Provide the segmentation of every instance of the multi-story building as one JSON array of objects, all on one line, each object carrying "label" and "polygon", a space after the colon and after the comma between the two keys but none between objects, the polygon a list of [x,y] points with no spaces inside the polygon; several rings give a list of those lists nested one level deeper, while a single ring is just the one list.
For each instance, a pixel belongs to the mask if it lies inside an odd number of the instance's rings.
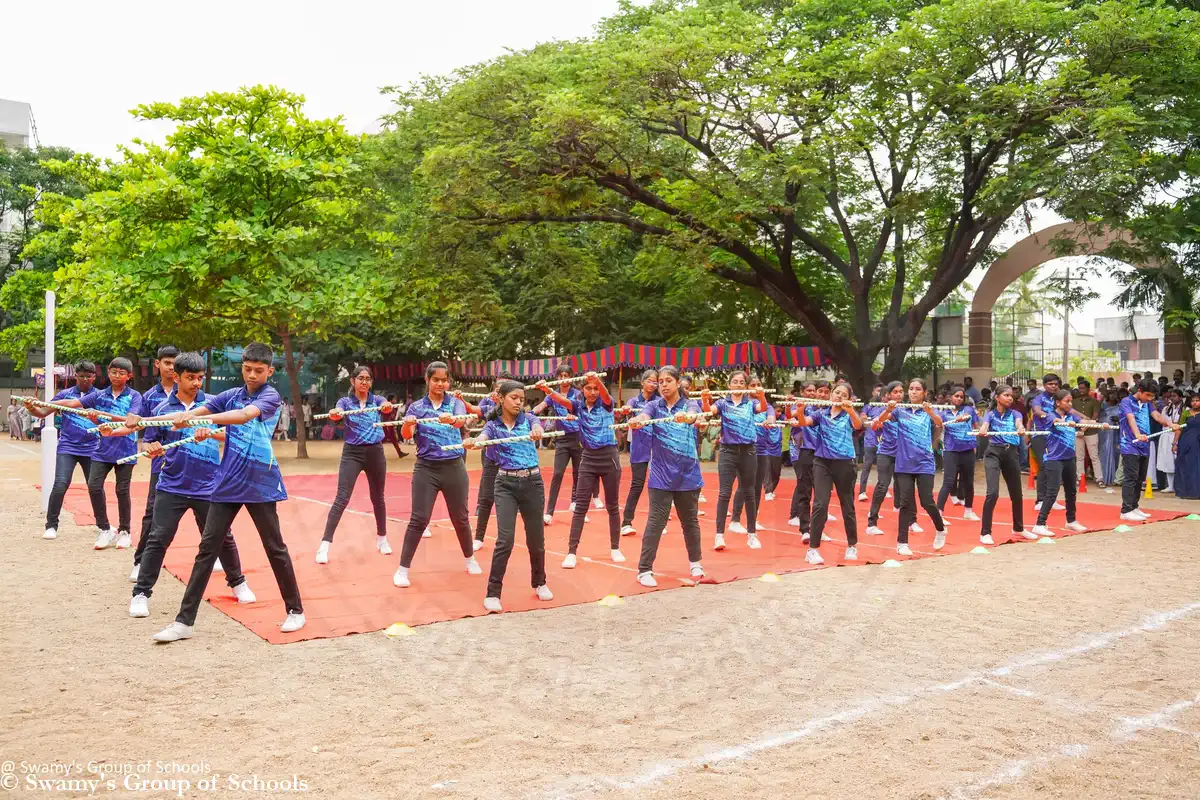
[{"label": "multi-story building", "polygon": [[1095,338],[1099,347],[1116,353],[1123,369],[1128,372],[1135,373],[1151,370],[1156,374],[1162,374],[1167,367],[1164,352],[1164,327],[1159,315],[1140,313],[1132,316],[1127,315],[1115,317],[1097,318],[1095,322]]}]

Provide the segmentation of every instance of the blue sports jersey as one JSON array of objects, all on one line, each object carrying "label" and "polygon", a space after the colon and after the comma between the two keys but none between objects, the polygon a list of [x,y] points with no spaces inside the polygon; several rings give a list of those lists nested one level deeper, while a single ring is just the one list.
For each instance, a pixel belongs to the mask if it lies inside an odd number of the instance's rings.
[{"label": "blue sports jersey", "polygon": [[[525,441],[496,445],[484,448],[485,453],[491,451],[491,459],[503,470],[520,470],[536,468],[539,464],[536,444],[531,441]],[[527,412],[520,412],[513,427],[509,428],[500,417],[488,421],[481,434],[488,439],[497,439],[529,435],[534,426],[540,426],[539,418]]]},{"label": "blue sports jersey", "polygon": [[[342,419],[345,429],[345,444],[362,446],[378,444],[383,441],[384,436],[383,427],[375,427],[374,423],[382,421],[381,411],[376,410],[369,412],[347,416]],[[354,394],[340,398],[335,407],[345,411],[371,406],[381,406],[387,399],[381,396],[370,394],[364,404]]]},{"label": "blue sports jersey", "polygon": [[918,409],[903,409],[897,408],[891,414],[896,421],[898,433],[895,471],[899,473],[912,474],[935,474],[935,461],[933,447],[933,420],[925,411]]},{"label": "blue sports jersey", "polygon": [[[561,392],[567,399],[571,400],[575,410],[570,410],[547,396],[547,410],[550,416],[563,417],[570,415],[578,415],[578,410],[584,403],[583,393],[577,388],[571,387],[565,392]],[[563,420],[556,423],[557,430],[567,433],[578,433],[580,429],[580,423],[577,419],[573,421]]]},{"label": "blue sports jersey", "polygon": [[1016,434],[1018,416],[1011,408],[1002,412],[998,408],[987,411],[984,417],[984,421],[988,426],[988,430],[992,432],[1012,432],[1012,435],[1007,435],[996,437],[990,437],[990,441],[1015,446],[1019,445],[1019,438]]},{"label": "blue sports jersey", "polygon": [[[877,454],[896,457],[898,440],[898,429],[894,415],[884,422],[880,430],[875,431]],[[871,412],[876,420],[886,409],[886,404],[871,404]]]},{"label": "blue sports jersey", "polygon": [[[944,422],[944,450],[951,452],[960,452],[975,451],[977,444],[977,438],[973,433],[980,420],[976,409],[967,403],[955,410],[944,410],[940,412]],[[952,422],[959,415],[967,415],[970,419],[960,422]]]},{"label": "blue sports jersey", "polygon": [[[630,463],[646,463],[650,461],[651,455],[651,442],[652,434],[645,429],[636,429],[631,431],[630,442]],[[643,409],[646,404],[660,396],[656,391],[648,401],[641,391],[635,397],[628,401],[627,407],[633,411],[635,416]]]},{"label": "blue sports jersey", "polygon": [[274,387],[265,384],[253,397],[243,384],[206,399],[203,408],[214,414],[242,409],[252,406],[259,408],[259,416],[245,424],[227,426],[225,450],[213,485],[210,501],[224,503],[268,503],[286,500],[287,496],[272,446],[272,440],[280,414],[281,397]]},{"label": "blue sports jersey", "polygon": [[[207,439],[202,442],[193,442],[165,451],[163,455],[152,460],[159,467],[158,491],[195,499],[208,500],[212,493],[221,458],[220,444],[214,439]],[[193,404],[187,406],[173,393],[150,410],[152,416],[175,414],[203,406],[208,398],[203,391],[199,391]],[[160,435],[158,440],[163,446],[194,435],[195,429],[177,431],[170,428],[159,428]]]},{"label": "blue sports jersey", "polygon": [[[485,420],[488,414],[497,407],[497,404],[490,395],[480,400],[478,407],[482,416]],[[493,457],[492,448],[484,448],[482,452],[484,458],[490,461],[496,461]]]},{"label": "blue sports jersey", "polygon": [[744,393],[737,403],[731,397],[723,397],[715,401],[712,405],[721,418],[721,443],[731,445],[746,445],[755,444],[757,440],[757,431],[755,425],[755,411],[757,400]]},{"label": "blue sports jersey", "polygon": [[[171,393],[164,388],[160,381],[142,395],[141,409],[136,412],[139,416],[150,417],[155,415],[155,409],[168,399]],[[145,443],[163,440],[162,432],[163,428],[152,427],[141,430],[141,440]],[[157,474],[163,467],[163,458],[152,459],[151,466],[152,474]]]},{"label": "blue sports jersey", "polygon": [[1050,429],[1055,412],[1056,401],[1054,396],[1043,391],[1033,398],[1032,405],[1034,409],[1039,409],[1045,412],[1049,416],[1043,417],[1033,413],[1033,429],[1042,431]]},{"label": "blue sports jersey", "polygon": [[586,449],[594,450],[617,445],[615,433],[612,427],[614,423],[613,406],[611,400],[606,404],[598,396],[593,406],[589,407],[582,395],[575,405],[575,414],[578,418],[578,425],[580,432],[580,443]]},{"label": "blue sports jersey", "polygon": [[[94,392],[80,399],[84,408],[93,408],[122,418],[131,413],[136,413],[141,410],[141,395],[127,385],[120,394],[114,397],[110,388]],[[137,431],[126,436],[111,436],[101,438],[92,457],[93,461],[114,464],[120,459],[133,455],[137,452]],[[108,421],[102,418],[101,423]]]},{"label": "blue sports jersey", "polygon": [[[463,452],[456,450],[441,450],[443,445],[461,444],[463,440],[460,429],[451,425],[437,424],[420,424],[415,426],[413,437],[417,447],[417,459],[438,460],[450,460],[463,457]],[[446,393],[439,405],[434,405],[431,398],[427,395],[412,403],[405,414],[418,419],[437,418],[444,414],[458,416],[467,413],[463,402]]]},{"label": "blue sports jersey", "polygon": [[1150,434],[1151,410],[1151,403],[1138,401],[1134,396],[1130,394],[1119,403],[1120,447],[1121,454],[1128,455],[1149,456],[1149,441],[1138,441],[1134,436],[1128,422],[1128,415],[1133,413],[1139,432],[1143,435]]},{"label": "blue sports jersey", "polygon": [[1083,416],[1074,411],[1064,415],[1055,411],[1052,417],[1052,421],[1050,428],[1051,434],[1047,437],[1048,441],[1045,457],[1047,461],[1070,460],[1075,460],[1075,450],[1076,428],[1067,426],[1054,425],[1053,420],[1058,419],[1079,420]]},{"label": "blue sports jersey", "polygon": [[763,425],[759,423],[774,422],[776,418],[774,408],[768,405],[767,411],[755,414],[754,419],[757,427],[756,436],[756,456],[780,457],[782,453],[782,428]]},{"label": "blue sports jersey", "polygon": [[[61,429],[57,444],[57,452],[61,453],[90,458],[94,455],[101,439],[96,434],[87,432],[93,425],[87,417],[77,414],[63,413]],[[82,400],[97,392],[94,388],[81,395],[77,386],[58,392],[51,401],[56,402],[64,400]]]},{"label": "blue sports jersey", "polygon": [[[695,425],[669,422],[648,426],[645,430],[651,434],[651,456],[648,478],[648,488],[669,491],[694,491],[702,488],[703,482],[698,457]],[[652,419],[672,417],[679,413],[699,413],[700,407],[697,402],[688,400],[680,396],[674,405],[668,406],[664,398],[658,397],[646,404],[640,412]]]},{"label": "blue sports jersey", "polygon": [[864,448],[877,448],[878,440],[878,436],[872,426],[873,419],[863,416],[864,434],[864,441],[863,439]]},{"label": "blue sports jersey", "polygon": [[838,460],[854,460],[856,456],[853,440],[853,423],[850,414],[844,411],[833,417],[831,407],[823,407],[809,412],[806,408],[806,415],[814,422],[820,433],[815,450],[815,457]]}]

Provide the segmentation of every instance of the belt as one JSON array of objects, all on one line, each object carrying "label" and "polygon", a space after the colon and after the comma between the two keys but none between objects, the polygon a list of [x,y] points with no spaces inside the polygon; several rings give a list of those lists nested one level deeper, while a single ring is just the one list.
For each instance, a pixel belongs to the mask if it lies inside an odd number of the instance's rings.
[{"label": "belt", "polygon": [[536,475],[540,476],[540,468],[527,468],[529,469],[511,470],[500,469],[497,474],[498,476],[505,477],[522,478]]}]

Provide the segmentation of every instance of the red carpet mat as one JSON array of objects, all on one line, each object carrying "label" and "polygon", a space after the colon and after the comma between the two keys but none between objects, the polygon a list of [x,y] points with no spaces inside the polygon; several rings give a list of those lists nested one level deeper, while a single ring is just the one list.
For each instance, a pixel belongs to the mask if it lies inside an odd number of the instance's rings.
[{"label": "red carpet mat", "polygon": [[[381,630],[397,622],[412,626],[484,614],[482,606],[496,531],[494,514],[487,531],[487,546],[476,555],[485,574],[470,577],[441,499],[434,510],[433,538],[422,540],[411,569],[412,588],[398,590],[392,583],[409,512],[410,474],[388,474],[388,535],[395,554],[383,557],[375,549],[374,523],[363,475],[336,534],[329,565],[316,565],[313,560],[336,487],[336,476],[294,476],[285,481],[291,499],[279,507],[282,528],[295,566],[309,624],[295,635],[278,631],[286,612],[252,522],[243,510],[233,525],[245,572],[259,602],[251,605],[237,605],[221,574],[214,574],[205,597],[211,604],[272,644]],[[561,569],[569,535],[569,475],[552,525],[547,528],[547,575],[555,600],[541,603],[531,590],[528,554],[520,521],[506,576],[502,601],[506,612],[549,608],[597,601],[609,595],[631,595],[695,585],[688,575],[688,562],[678,520],[669,522],[655,562],[658,589],[647,589],[636,582],[641,535],[622,537],[623,565],[610,561],[606,510],[589,509],[575,570]],[[888,559],[907,560],[896,555],[897,514],[889,497],[879,520],[885,536],[865,536],[867,503],[858,502],[859,561],[844,563],[845,539],[842,508],[832,505],[838,521],[828,523],[822,550],[825,567],[809,565],[803,560],[807,549],[797,529],[786,525],[794,481],[781,483],[779,498],[766,502],[759,518],[760,551],[747,549],[745,535],[727,533],[728,549],[713,551],[717,494],[716,475],[708,473],[701,521],[706,581],[713,583],[843,565],[879,564]],[[932,551],[933,526],[922,510],[917,521],[926,531],[909,537],[915,559],[964,553],[979,545],[980,523],[963,520],[961,506],[948,508],[949,534],[943,551]],[[166,556],[165,568],[183,582],[190,573],[199,538],[192,516],[187,516]],[[1107,530],[1120,524],[1118,507],[1080,503],[1078,520],[1093,530]],[[68,493],[65,506],[82,526],[94,523],[85,488],[77,484]],[[1001,495],[992,532],[997,545],[1009,542],[1012,524],[1009,500]],[[96,552],[96,558],[113,558],[124,575],[132,563],[132,550]],[[146,484],[133,484],[134,536],[144,508]],[[1062,510],[1051,513],[1049,525],[1058,537],[1069,535]],[[639,531],[645,525],[648,494],[643,494],[634,523]],[[1183,517],[1180,512],[1153,511],[1153,522]],[[1025,528],[1035,524],[1032,498],[1025,501]],[[117,521],[112,483],[108,487],[111,521]],[[472,514],[479,470],[472,470]],[[623,504],[630,479],[626,471],[620,494]],[[976,498],[975,513],[982,511],[982,498]],[[164,601],[152,597],[152,607]]]}]

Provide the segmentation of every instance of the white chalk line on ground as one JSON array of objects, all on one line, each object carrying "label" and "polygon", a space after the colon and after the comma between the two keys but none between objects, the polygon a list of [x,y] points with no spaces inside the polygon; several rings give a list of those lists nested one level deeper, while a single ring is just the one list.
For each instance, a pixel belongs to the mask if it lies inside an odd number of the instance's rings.
[{"label": "white chalk line on ground", "polygon": [[[668,760],[648,765],[638,774],[631,776],[579,776],[563,780],[558,787],[540,792],[535,796],[567,800],[588,792],[611,790],[640,790],[662,782],[686,770],[708,768],[721,763],[743,761],[754,755],[786,746],[832,728],[850,724],[869,716],[905,705],[920,697],[947,693],[980,683],[990,678],[1009,676],[1015,672],[1059,662],[1105,648],[1132,636],[1163,629],[1170,623],[1200,611],[1200,601],[1170,610],[1149,615],[1139,624],[1129,628],[1097,634],[1081,645],[1060,650],[1031,652],[1005,665],[978,672],[971,672],[953,681],[917,688],[905,694],[877,695],[827,715],[808,719],[793,730],[767,736],[741,744],[708,751],[691,758]],[[1144,719],[1134,724],[1146,724]],[[1028,768],[1027,762],[1021,772]]]},{"label": "white chalk line on ground", "polygon": [[34,456],[39,454],[39,449],[31,449],[23,447],[7,442],[3,442],[6,446],[18,451],[27,456]]}]

